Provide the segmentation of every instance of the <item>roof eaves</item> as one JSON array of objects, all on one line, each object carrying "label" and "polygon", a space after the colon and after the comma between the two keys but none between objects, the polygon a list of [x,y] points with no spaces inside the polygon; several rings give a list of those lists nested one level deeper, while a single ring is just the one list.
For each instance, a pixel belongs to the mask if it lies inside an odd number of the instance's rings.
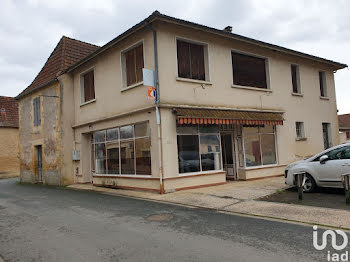
[{"label": "roof eaves", "polygon": [[270,49],[281,52],[290,54],[317,61],[323,63],[330,64],[338,69],[342,69],[348,67],[348,64],[341,63],[323,58],[304,53],[280,46],[261,41],[233,33],[222,30],[195,23],[180,19],[172,17],[159,13],[158,12],[157,17],[158,17],[165,21],[170,21],[177,24],[184,25],[188,26],[205,31],[208,31],[219,35],[236,39],[257,45]]},{"label": "roof eaves", "polygon": [[148,17],[132,27],[112,40],[107,43],[99,49],[89,55],[71,66],[67,68],[64,72],[65,73],[69,73],[71,72],[83,64],[87,62],[112,47],[133,33],[143,28],[151,23],[158,17],[160,13],[157,11],[155,11]]},{"label": "roof eaves", "polygon": [[52,84],[59,81],[58,80],[57,78],[56,78],[52,80],[40,86],[39,86],[27,91],[25,91],[21,93],[17,96],[16,95],[15,100],[18,100],[31,93],[43,88]]}]

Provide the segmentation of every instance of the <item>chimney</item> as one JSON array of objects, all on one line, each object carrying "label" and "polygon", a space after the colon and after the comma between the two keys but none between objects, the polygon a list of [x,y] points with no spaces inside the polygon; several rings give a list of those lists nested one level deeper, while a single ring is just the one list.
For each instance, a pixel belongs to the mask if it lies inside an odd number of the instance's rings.
[{"label": "chimney", "polygon": [[224,31],[232,33],[232,26],[227,26],[222,30]]}]

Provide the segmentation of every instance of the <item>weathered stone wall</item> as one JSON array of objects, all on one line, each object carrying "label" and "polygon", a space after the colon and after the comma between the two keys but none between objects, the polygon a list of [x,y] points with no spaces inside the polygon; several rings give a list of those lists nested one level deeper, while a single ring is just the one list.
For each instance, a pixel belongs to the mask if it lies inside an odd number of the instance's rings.
[{"label": "weathered stone wall", "polygon": [[1,127],[0,130],[0,174],[4,173],[9,174],[19,174],[19,160],[18,143],[19,139],[18,134],[18,128],[13,128]]},{"label": "weathered stone wall", "polygon": [[[37,153],[36,146],[41,145],[42,147],[43,184],[62,185],[60,172],[61,168],[61,149],[60,120],[60,100],[59,102],[60,91],[59,84],[57,83],[50,86],[23,98],[19,102],[19,115],[20,127],[19,131],[20,145],[20,167],[21,181],[33,183],[38,181],[38,174]],[[41,119],[41,126],[34,126],[33,107],[33,101],[36,97],[40,97]]]}]

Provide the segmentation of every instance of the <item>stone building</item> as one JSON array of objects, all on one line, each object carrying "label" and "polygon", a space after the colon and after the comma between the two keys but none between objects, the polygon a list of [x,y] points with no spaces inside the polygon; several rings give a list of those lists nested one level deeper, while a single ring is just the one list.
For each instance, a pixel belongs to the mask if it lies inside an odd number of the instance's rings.
[{"label": "stone building", "polygon": [[3,175],[9,176],[18,175],[20,170],[19,163],[18,143],[19,139],[18,126],[18,104],[16,100],[12,97],[5,97],[1,96],[0,99],[0,176]]}]

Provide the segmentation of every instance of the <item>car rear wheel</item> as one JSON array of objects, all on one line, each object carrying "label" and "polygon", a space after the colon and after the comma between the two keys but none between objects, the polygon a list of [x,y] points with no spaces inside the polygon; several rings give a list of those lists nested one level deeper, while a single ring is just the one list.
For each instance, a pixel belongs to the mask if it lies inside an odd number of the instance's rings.
[{"label": "car rear wheel", "polygon": [[303,191],[307,193],[309,193],[314,192],[317,186],[312,176],[308,174],[306,174],[305,182],[303,187]]}]

